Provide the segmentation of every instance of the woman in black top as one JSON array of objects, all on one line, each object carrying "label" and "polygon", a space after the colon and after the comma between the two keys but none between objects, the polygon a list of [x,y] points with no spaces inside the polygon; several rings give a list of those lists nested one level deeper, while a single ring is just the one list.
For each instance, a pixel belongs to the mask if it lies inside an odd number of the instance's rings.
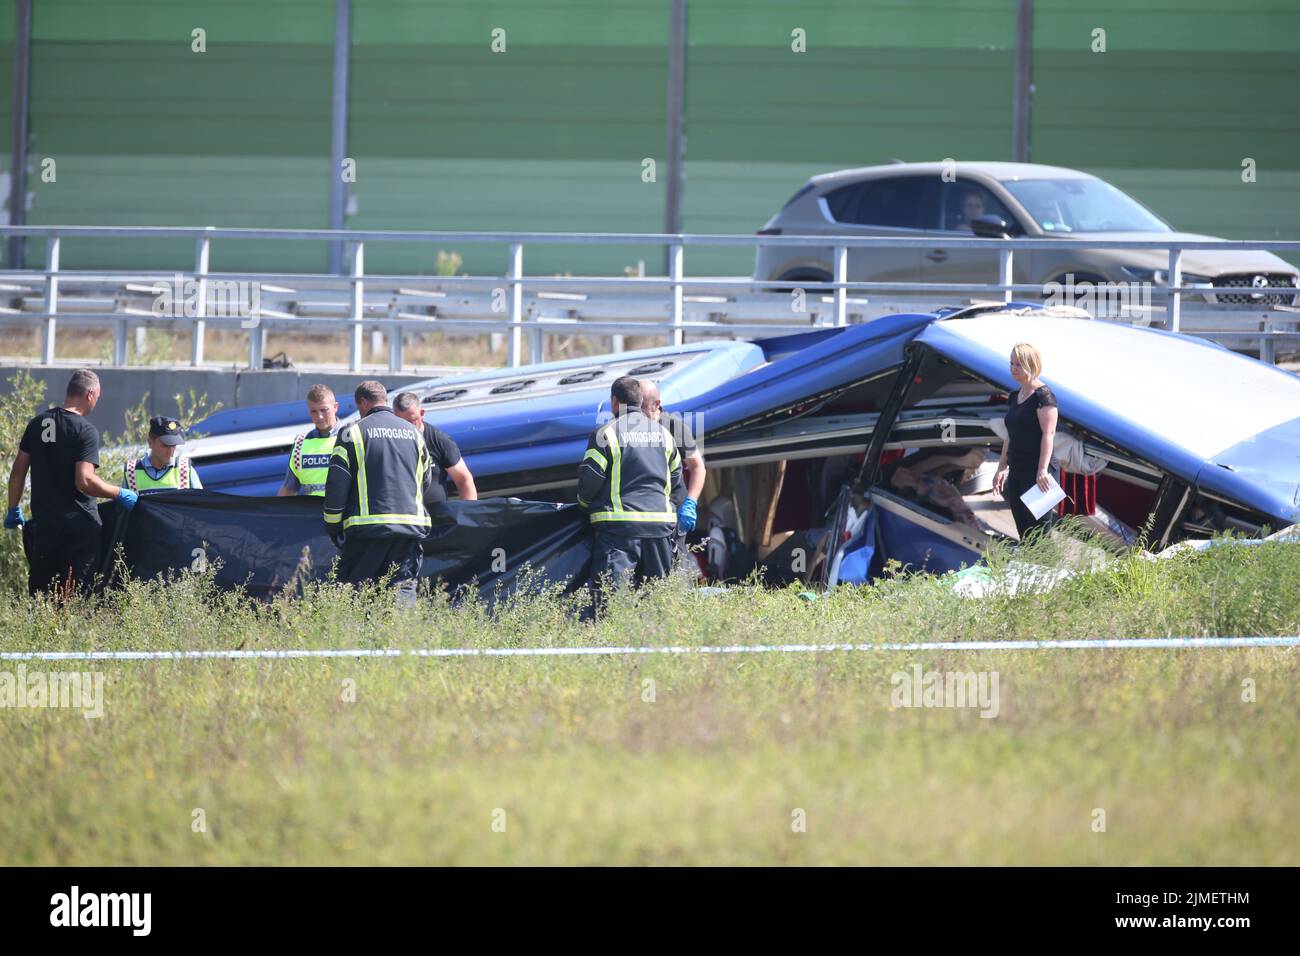
[{"label": "woman in black top", "polygon": [[1020,539],[1024,541],[1030,529],[1044,528],[1052,517],[1050,511],[1037,520],[1022,501],[1021,496],[1036,484],[1044,491],[1049,487],[1048,476],[1058,415],[1057,401],[1053,392],[1038,379],[1042,369],[1041,357],[1035,346],[1021,342],[1013,348],[1010,359],[1010,372],[1021,389],[1009,396],[1009,410],[1005,418],[1009,438],[1003,446],[993,487],[1010,505]]}]

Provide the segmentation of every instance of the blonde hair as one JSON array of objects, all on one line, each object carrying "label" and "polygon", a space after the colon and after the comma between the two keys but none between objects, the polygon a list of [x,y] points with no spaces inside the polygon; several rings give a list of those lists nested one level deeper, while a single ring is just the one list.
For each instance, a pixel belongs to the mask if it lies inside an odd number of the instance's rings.
[{"label": "blonde hair", "polygon": [[1012,355],[1027,372],[1031,381],[1037,379],[1041,373],[1043,366],[1041,354],[1031,343],[1022,342],[1016,344],[1012,350]]}]

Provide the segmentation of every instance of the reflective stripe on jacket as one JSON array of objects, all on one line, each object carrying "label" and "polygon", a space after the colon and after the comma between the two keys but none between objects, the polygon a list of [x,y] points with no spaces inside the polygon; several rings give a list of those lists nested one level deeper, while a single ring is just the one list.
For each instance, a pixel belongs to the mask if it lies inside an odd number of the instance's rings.
[{"label": "reflective stripe on jacket", "polygon": [[579,467],[578,501],[589,513],[590,521],[606,530],[632,537],[659,537],[676,533],[677,515],[671,501],[672,492],[681,485],[681,460],[670,432],[665,427],[637,411],[626,412],[595,429],[589,439],[586,453]]},{"label": "reflective stripe on jacket", "polygon": [[187,457],[178,455],[164,472],[160,478],[153,478],[144,467],[144,459],[129,459],[124,467],[124,484],[131,490],[141,495],[159,491],[198,488],[202,487],[197,474]]},{"label": "reflective stripe on jacket", "polygon": [[326,482],[323,518],[328,529],[368,538],[425,536],[432,523],[423,502],[431,476],[428,456],[421,430],[395,415],[388,406],[377,406],[361,420],[347,425],[336,437]]},{"label": "reflective stripe on jacket", "polygon": [[299,494],[317,496],[323,496],[336,439],[335,434],[321,438],[316,430],[296,436],[291,454],[289,468],[299,485]]}]

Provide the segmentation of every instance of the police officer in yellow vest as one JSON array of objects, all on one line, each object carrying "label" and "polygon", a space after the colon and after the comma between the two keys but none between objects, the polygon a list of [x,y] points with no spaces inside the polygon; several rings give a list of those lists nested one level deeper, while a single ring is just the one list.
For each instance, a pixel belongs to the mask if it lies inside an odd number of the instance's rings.
[{"label": "police officer in yellow vest", "polygon": [[178,421],[160,416],[151,419],[148,441],[149,454],[141,458],[128,460],[124,469],[124,486],[142,496],[161,491],[203,488],[197,471],[186,457],[176,450],[184,442],[183,431]]},{"label": "police officer in yellow vest", "polygon": [[309,495],[323,497],[333,449],[340,426],[338,419],[338,402],[330,389],[322,384],[315,384],[307,392],[307,406],[315,428],[297,436],[292,447],[287,473],[277,496]]}]

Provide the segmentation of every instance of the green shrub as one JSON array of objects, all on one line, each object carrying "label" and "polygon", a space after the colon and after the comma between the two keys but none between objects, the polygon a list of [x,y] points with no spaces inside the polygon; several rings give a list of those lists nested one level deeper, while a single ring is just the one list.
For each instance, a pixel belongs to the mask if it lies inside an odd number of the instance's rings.
[{"label": "green shrub", "polygon": [[[0,460],[10,467],[16,455],[27,422],[43,407],[45,388],[43,383],[35,379],[24,369],[7,379],[8,390],[0,396]],[[17,531],[4,531],[0,541],[0,591],[25,591],[27,582],[27,567],[22,548],[21,533]],[[25,514],[30,514],[28,493],[25,489],[21,503]],[[4,484],[7,489],[9,470],[6,466],[3,471]]]}]

